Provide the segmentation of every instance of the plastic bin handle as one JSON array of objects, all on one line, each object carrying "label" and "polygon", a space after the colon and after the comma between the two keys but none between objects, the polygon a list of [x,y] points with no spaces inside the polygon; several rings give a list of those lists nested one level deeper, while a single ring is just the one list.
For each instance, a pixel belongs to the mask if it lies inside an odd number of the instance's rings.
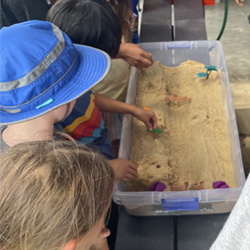
[{"label": "plastic bin handle", "polygon": [[190,49],[191,45],[189,41],[180,41],[176,42],[168,42],[167,44],[167,48],[170,49],[183,49],[187,48]]},{"label": "plastic bin handle", "polygon": [[162,210],[165,211],[183,211],[194,210],[198,210],[199,208],[199,199],[198,197],[194,197],[196,198],[182,200],[178,199],[161,199],[162,206]]}]

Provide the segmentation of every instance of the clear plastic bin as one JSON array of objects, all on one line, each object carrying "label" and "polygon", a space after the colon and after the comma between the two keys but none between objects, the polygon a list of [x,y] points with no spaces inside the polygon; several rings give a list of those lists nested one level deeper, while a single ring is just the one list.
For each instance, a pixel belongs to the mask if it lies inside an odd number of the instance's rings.
[{"label": "clear plastic bin", "polygon": [[[225,213],[231,211],[240,194],[245,181],[243,166],[236,122],[230,86],[221,43],[217,41],[184,41],[182,42],[165,42],[141,43],[140,46],[146,51],[152,53],[154,61],[161,61],[161,63],[169,67],[173,66],[177,66],[181,63],[187,60],[193,60],[198,61],[206,65],[215,65],[219,70],[218,75],[221,85],[221,89],[225,111],[227,118],[227,122],[231,145],[231,157],[233,165],[236,184],[237,188],[202,190],[176,191],[156,192],[127,192],[127,183],[117,182],[114,192],[113,199],[118,204],[124,205],[129,214],[140,216],[169,215],[203,214],[220,213]],[[123,121],[121,138],[119,154],[119,158],[129,159],[132,139],[132,119],[131,115],[125,115]],[[129,81],[126,102],[134,105],[137,94],[137,69],[132,67]]]}]

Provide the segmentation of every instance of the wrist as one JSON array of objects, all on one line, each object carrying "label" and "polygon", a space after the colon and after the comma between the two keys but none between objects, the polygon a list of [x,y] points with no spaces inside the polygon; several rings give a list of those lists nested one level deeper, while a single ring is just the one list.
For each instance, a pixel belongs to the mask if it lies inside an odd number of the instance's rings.
[{"label": "wrist", "polygon": [[126,44],[125,43],[121,43],[120,46],[118,53],[116,57],[117,58],[119,58],[124,59],[124,58],[126,54]]},{"label": "wrist", "polygon": [[137,107],[133,105],[131,105],[130,112],[128,113],[136,117],[137,117],[137,115],[138,107]]}]

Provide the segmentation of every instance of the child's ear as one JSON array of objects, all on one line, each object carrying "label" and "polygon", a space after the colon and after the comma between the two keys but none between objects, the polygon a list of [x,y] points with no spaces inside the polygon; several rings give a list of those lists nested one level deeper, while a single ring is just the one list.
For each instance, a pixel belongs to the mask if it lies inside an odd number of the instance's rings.
[{"label": "child's ear", "polygon": [[76,247],[77,243],[77,239],[72,239],[74,240],[71,240],[68,242],[67,243],[63,248],[62,250],[74,250]]}]

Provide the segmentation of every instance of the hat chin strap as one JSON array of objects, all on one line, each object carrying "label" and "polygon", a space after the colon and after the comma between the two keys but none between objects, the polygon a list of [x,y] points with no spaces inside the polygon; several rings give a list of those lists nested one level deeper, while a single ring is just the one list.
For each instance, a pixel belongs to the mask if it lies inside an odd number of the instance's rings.
[{"label": "hat chin strap", "polygon": [[67,103],[67,107],[66,112],[64,116],[60,122],[62,122],[67,118],[70,113],[69,111],[70,109],[70,104],[72,103]]}]

